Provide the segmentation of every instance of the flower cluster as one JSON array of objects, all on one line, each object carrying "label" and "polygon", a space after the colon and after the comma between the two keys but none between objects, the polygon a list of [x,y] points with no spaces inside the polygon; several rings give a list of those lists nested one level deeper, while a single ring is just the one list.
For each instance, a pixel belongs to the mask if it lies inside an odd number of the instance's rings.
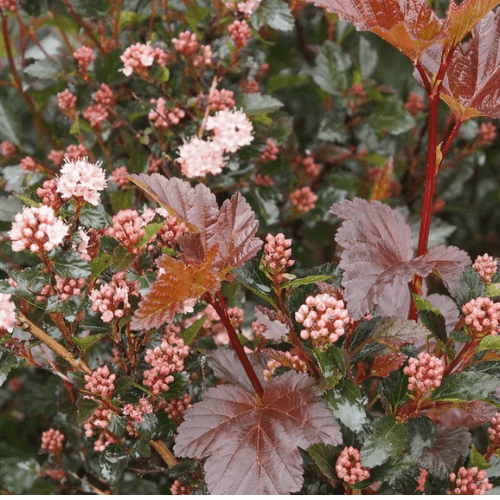
[{"label": "flower cluster", "polygon": [[59,294],[60,300],[66,300],[70,298],[75,295],[80,295],[82,291],[86,284],[85,278],[81,278],[77,279],[73,278],[62,278],[56,275],[55,277],[56,281],[55,289]]},{"label": "flower cluster", "polygon": [[253,139],[253,128],[252,124],[245,113],[240,110],[223,110],[217,112],[215,115],[208,118],[206,124],[206,130],[214,130],[214,143],[218,144],[224,152],[236,152],[242,147],[250,144]]},{"label": "flower cluster", "polygon": [[27,156],[20,160],[20,165],[23,171],[23,172],[27,173],[32,172],[36,172],[38,169],[38,165],[34,159],[30,156]]},{"label": "flower cluster", "polygon": [[258,82],[253,78],[249,78],[247,79],[243,79],[238,82],[239,87],[241,88],[243,92],[249,94],[256,93],[260,92],[260,87]]},{"label": "flower cluster", "polygon": [[238,49],[240,49],[246,46],[251,36],[251,31],[249,26],[245,20],[241,21],[235,20],[228,28],[231,38],[235,44]]},{"label": "flower cluster", "polygon": [[411,91],[408,96],[405,106],[406,110],[414,117],[421,111],[425,108],[425,104],[422,96],[414,91]]},{"label": "flower cluster", "polygon": [[14,222],[11,229],[8,234],[12,242],[12,251],[17,252],[27,249],[35,253],[43,253],[51,251],[62,243],[69,231],[69,227],[60,218],[56,218],[53,208],[42,204],[40,207],[25,207],[22,212],[15,215]]},{"label": "flower cluster", "polygon": [[327,293],[306,297],[306,302],[301,306],[295,314],[296,321],[305,327],[301,332],[301,337],[306,340],[310,340],[314,345],[321,346],[335,342],[345,333],[345,327],[349,324],[350,319],[346,309],[344,301],[336,298]]},{"label": "flower cluster", "polygon": [[154,60],[154,50],[150,44],[146,44],[136,43],[136,44],[129,46],[120,57],[125,67],[121,70],[125,76],[130,76],[134,71],[140,74],[144,74],[147,70],[147,68],[153,64]]},{"label": "flower cluster", "polygon": [[153,407],[147,398],[141,398],[138,405],[134,405],[129,403],[124,406],[122,410],[123,415],[127,417],[126,429],[130,436],[137,436],[137,433],[135,429],[134,424],[144,422],[144,418],[143,415],[153,413]]},{"label": "flower cluster", "polygon": [[73,53],[73,57],[74,57],[78,64],[79,69],[84,77],[86,76],[88,68],[95,59],[95,55],[92,48],[87,46],[83,46]]},{"label": "flower cluster", "polygon": [[177,478],[172,485],[170,489],[172,495],[188,495],[192,489],[192,487],[190,486],[184,486]]},{"label": "flower cluster", "polygon": [[185,222],[181,222],[175,217],[168,214],[165,209],[160,207],[155,211],[164,217],[165,217],[166,221],[164,225],[157,234],[157,239],[164,245],[172,249],[177,243],[180,237],[188,232],[189,230]]},{"label": "flower cluster", "polygon": [[92,302],[92,310],[95,312],[100,312],[102,321],[109,323],[115,319],[123,317],[128,308],[130,308],[129,295],[139,295],[137,282],[131,284],[124,279],[125,272],[121,272],[114,275],[111,282],[100,287],[99,291],[95,289],[91,292],[90,298]]},{"label": "flower cluster", "polygon": [[249,16],[256,11],[260,4],[262,0],[246,0],[243,2],[238,2],[234,0],[225,1],[225,5],[230,9],[241,13],[247,16]]},{"label": "flower cluster", "polygon": [[213,141],[205,141],[197,137],[193,137],[190,141],[185,143],[179,147],[179,162],[181,166],[181,170],[184,175],[189,178],[204,177],[209,173],[214,175],[220,173],[225,164],[222,150],[219,144]]},{"label": "flower cluster", "polygon": [[115,442],[114,438],[108,434],[106,430],[109,424],[109,422],[113,414],[110,410],[102,406],[95,410],[90,418],[84,425],[85,431],[85,435],[88,437],[92,437],[97,432],[101,431],[98,438],[94,444],[94,450],[98,452],[102,452],[111,444]]},{"label": "flower cluster", "polygon": [[265,380],[268,381],[272,378],[277,368],[282,367],[288,367],[299,373],[303,373],[307,372],[307,364],[303,361],[302,361],[298,355],[295,355],[289,352],[278,353],[272,355],[276,358],[272,359],[267,362],[267,368],[263,372]]},{"label": "flower cluster", "polygon": [[264,163],[268,162],[275,161],[279,152],[279,148],[277,146],[276,142],[270,138],[266,138],[266,147],[259,157],[259,160]]},{"label": "flower cluster", "polygon": [[217,111],[228,110],[234,107],[235,105],[234,95],[233,91],[222,89],[220,91],[215,88],[211,89],[207,99],[207,105],[213,109]]},{"label": "flower cluster", "polygon": [[107,234],[113,237],[132,253],[139,253],[138,243],[145,235],[145,230],[143,227],[143,220],[136,210],[126,209],[118,212],[113,218],[113,226],[107,230]]},{"label": "flower cluster", "polygon": [[56,150],[51,150],[47,157],[53,164],[55,167],[59,167],[63,164],[64,158],[64,151]]},{"label": "flower cluster", "polygon": [[443,375],[444,369],[439,358],[432,356],[426,352],[420,353],[418,358],[409,358],[408,362],[408,366],[404,368],[403,373],[409,376],[408,390],[417,392],[423,394],[440,386]]},{"label": "flower cluster", "polygon": [[290,194],[290,200],[294,208],[298,213],[303,214],[307,213],[315,207],[316,202],[318,198],[316,194],[313,192],[309,186],[305,186],[295,190]]},{"label": "flower cluster", "polygon": [[105,399],[109,399],[115,389],[114,382],[116,378],[116,374],[111,374],[107,365],[99,367],[89,375],[85,375],[84,378],[87,383],[84,388],[93,394],[101,397]]},{"label": "flower cluster", "polygon": [[0,0],[0,8],[4,10],[12,12],[16,12],[18,8],[19,0]]},{"label": "flower cluster", "polygon": [[303,167],[305,175],[311,179],[315,179],[319,174],[321,170],[321,164],[315,163],[314,158],[309,152],[305,152],[308,153],[306,157],[299,156],[298,158]]},{"label": "flower cluster", "polygon": [[[226,329],[213,307],[209,304],[203,313],[208,319],[212,321],[210,328],[215,342],[218,346],[229,344],[229,337]],[[243,322],[244,318],[244,310],[236,306],[227,309],[227,314],[230,321],[235,330],[238,330]]]},{"label": "flower cluster", "polygon": [[346,483],[352,485],[358,482],[363,481],[369,478],[370,474],[367,468],[361,465],[361,454],[359,450],[351,446],[344,448],[340,454],[336,462],[335,469],[338,477]]},{"label": "flower cluster", "polygon": [[491,279],[495,274],[498,268],[497,260],[487,254],[477,257],[472,267],[478,272],[481,278],[484,283],[491,283]]},{"label": "flower cluster", "polygon": [[4,332],[12,333],[14,325],[16,321],[15,304],[10,301],[11,294],[0,293],[0,334]]},{"label": "flower cluster", "polygon": [[68,161],[72,162],[76,162],[80,160],[85,160],[88,155],[88,151],[84,144],[79,144],[77,145],[69,145],[66,149],[66,154],[64,155]]},{"label": "flower cluster", "polygon": [[179,398],[170,400],[165,408],[168,418],[175,421],[179,421],[183,416],[187,409],[192,407],[192,398],[187,393],[181,398]]},{"label": "flower cluster", "polygon": [[65,114],[69,116],[74,116],[75,114],[76,105],[77,101],[77,97],[68,89],[65,90],[57,94],[58,104],[59,109]]},{"label": "flower cluster", "polygon": [[42,433],[42,441],[41,448],[47,451],[52,454],[57,455],[61,453],[63,449],[63,444],[65,437],[59,430],[54,430],[52,428]]},{"label": "flower cluster", "polygon": [[16,151],[16,147],[9,141],[5,140],[0,143],[0,155],[7,157],[14,155]]},{"label": "flower cluster", "polygon": [[123,187],[128,185],[129,181],[127,177],[129,174],[128,170],[126,166],[122,166],[113,170],[111,178],[119,187]]},{"label": "flower cluster", "polygon": [[107,185],[104,169],[100,168],[101,163],[91,163],[85,159],[81,159],[76,161],[71,161],[67,160],[61,171],[61,175],[58,180],[57,185],[57,192],[61,193],[61,198],[65,200],[73,197],[79,199],[83,200],[97,207],[100,197],[99,191],[102,191]]},{"label": "flower cluster", "polygon": [[184,340],[172,333],[168,338],[164,339],[160,345],[153,350],[149,349],[146,352],[145,361],[153,367],[144,372],[144,385],[150,389],[152,393],[156,396],[168,390],[170,385],[174,382],[174,374],[184,369],[184,360],[189,352],[189,347],[184,344]]},{"label": "flower cluster", "polygon": [[267,174],[263,175],[261,173],[257,173],[254,178],[253,181],[254,182],[256,186],[273,187],[275,184],[274,180],[268,175]]},{"label": "flower cluster", "polygon": [[490,444],[489,446],[495,451],[500,447],[500,412],[497,412],[492,418],[490,422],[490,427],[488,428],[488,432]]},{"label": "flower cluster", "polygon": [[155,127],[161,130],[165,130],[169,128],[172,124],[178,124],[180,120],[185,117],[185,113],[181,108],[176,107],[169,111],[167,107],[167,100],[161,97],[157,99],[151,99],[150,103],[156,103],[156,109],[149,112],[148,117]]},{"label": "flower cluster", "polygon": [[479,130],[477,138],[478,144],[479,146],[483,146],[492,142],[495,140],[497,133],[497,128],[492,122],[481,123]]},{"label": "flower cluster", "polygon": [[495,303],[490,299],[486,297],[479,297],[475,299],[472,299],[462,307],[462,311],[465,316],[465,322],[469,327],[472,334],[473,338],[478,338],[483,337],[486,335],[498,335],[500,332],[500,303]]},{"label": "flower cluster", "polygon": [[280,284],[284,279],[283,274],[287,267],[291,267],[295,261],[290,259],[292,254],[291,245],[291,239],[285,239],[284,234],[280,233],[275,236],[268,233],[264,247],[263,265],[271,276]]},{"label": "flower cluster", "polygon": [[487,470],[479,470],[478,467],[474,467],[467,469],[461,466],[457,473],[458,474],[452,473],[448,476],[452,484],[450,489],[445,494],[466,495],[483,495],[494,486],[487,479]]},{"label": "flower cluster", "polygon": [[44,182],[42,187],[37,188],[37,194],[40,198],[43,204],[53,208],[54,211],[57,212],[63,204],[63,201],[57,193],[57,183],[56,179],[49,179]]},{"label": "flower cluster", "polygon": [[196,51],[198,44],[197,37],[195,33],[190,33],[189,31],[185,31],[180,33],[178,38],[173,38],[172,41],[177,52],[185,57],[189,57],[193,55]]}]

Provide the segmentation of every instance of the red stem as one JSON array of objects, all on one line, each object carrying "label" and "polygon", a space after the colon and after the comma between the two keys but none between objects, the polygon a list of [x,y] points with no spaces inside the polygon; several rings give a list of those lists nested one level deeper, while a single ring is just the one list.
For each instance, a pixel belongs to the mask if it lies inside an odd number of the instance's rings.
[{"label": "red stem", "polygon": [[235,350],[252,385],[259,398],[263,398],[264,390],[247,356],[234,328],[231,323],[227,312],[224,300],[219,290],[218,295],[220,303],[215,299],[214,299],[207,293],[202,298],[213,307],[219,316],[227,331],[232,345]]},{"label": "red stem", "polygon": [[463,122],[461,120],[457,120],[453,129],[447,139],[441,151],[442,153],[442,157],[440,162],[438,166],[437,164],[437,169],[439,170],[450,147],[452,142],[455,138],[458,132],[460,127]]}]

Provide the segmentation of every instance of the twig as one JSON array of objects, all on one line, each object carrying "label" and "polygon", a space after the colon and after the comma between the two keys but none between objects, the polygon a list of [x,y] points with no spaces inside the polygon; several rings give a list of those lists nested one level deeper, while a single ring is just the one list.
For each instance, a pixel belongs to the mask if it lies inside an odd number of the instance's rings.
[{"label": "twig", "polygon": [[151,445],[158,453],[169,467],[174,467],[179,464],[179,462],[168,448],[164,442],[160,441],[150,440]]}]

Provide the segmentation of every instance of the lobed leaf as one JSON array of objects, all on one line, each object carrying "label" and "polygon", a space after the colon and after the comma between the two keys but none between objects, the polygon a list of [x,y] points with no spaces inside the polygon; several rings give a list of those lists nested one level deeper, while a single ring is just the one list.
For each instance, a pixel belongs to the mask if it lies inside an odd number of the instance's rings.
[{"label": "lobed leaf", "polygon": [[239,387],[225,385],[205,391],[202,401],[193,405],[186,413],[184,422],[179,426],[174,451],[177,456],[201,458],[207,457],[205,464],[205,480],[210,494],[284,494],[299,491],[303,482],[300,452],[297,447],[306,449],[311,445],[317,443],[336,445],[341,442],[340,429],[326,405],[314,394],[315,381],[306,375],[289,372],[272,380],[267,386],[261,401]]},{"label": "lobed leaf", "polygon": [[255,318],[258,323],[266,327],[266,330],[261,334],[266,338],[279,341],[284,337],[286,338],[291,326],[287,324],[289,322],[288,318],[284,317],[282,313],[276,312],[262,306],[258,305],[255,308]]}]

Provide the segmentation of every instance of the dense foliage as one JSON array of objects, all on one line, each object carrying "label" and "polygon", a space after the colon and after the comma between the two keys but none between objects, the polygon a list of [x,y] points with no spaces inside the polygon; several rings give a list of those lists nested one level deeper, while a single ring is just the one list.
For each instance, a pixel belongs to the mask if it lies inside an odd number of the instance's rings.
[{"label": "dense foliage", "polygon": [[375,494],[483,494],[500,484],[500,270],[495,255],[500,255],[500,158],[494,148],[499,107],[499,0],[430,1],[330,0],[227,0],[0,0],[2,35],[0,47],[0,443],[0,490],[16,494],[207,494]]}]

